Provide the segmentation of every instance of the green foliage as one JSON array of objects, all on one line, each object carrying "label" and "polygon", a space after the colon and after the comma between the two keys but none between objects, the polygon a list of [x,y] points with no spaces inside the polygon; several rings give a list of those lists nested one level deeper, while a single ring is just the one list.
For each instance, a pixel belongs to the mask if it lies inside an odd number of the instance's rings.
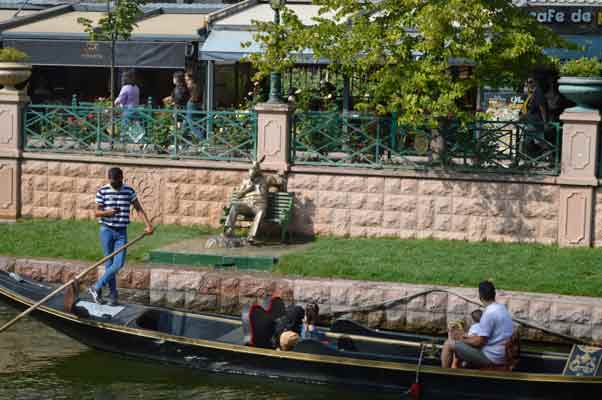
[{"label": "green foliage", "polygon": [[160,153],[166,153],[169,145],[173,144],[173,139],[175,127],[176,124],[173,112],[168,110],[151,113],[151,117],[147,122],[147,138],[151,144],[155,145],[156,150]]},{"label": "green foliage", "polygon": [[583,77],[602,77],[602,61],[595,57],[590,58],[586,57],[582,58],[568,61],[560,66],[560,72],[562,76]]},{"label": "green foliage", "polygon": [[[426,120],[433,124],[441,118],[451,114],[460,119],[469,120],[475,117],[462,105],[463,97],[478,84],[494,87],[518,85],[530,72],[532,66],[550,61],[543,54],[543,48],[563,46],[564,42],[556,35],[528,15],[524,8],[515,7],[508,0],[452,0],[446,1],[426,0],[385,0],[377,2],[354,0],[314,0],[314,4],[321,6],[321,14],[312,26],[304,26],[296,14],[287,9],[282,12],[282,23],[278,26],[271,22],[255,22],[258,32],[254,37],[265,49],[264,53],[250,57],[261,75],[266,75],[272,70],[283,71],[293,65],[295,56],[310,48],[316,58],[325,58],[333,61],[330,67],[334,72],[364,78],[366,93],[356,101],[355,109],[383,114],[399,112],[400,122],[417,124]],[[455,76],[452,67],[457,64],[470,65],[471,73],[464,77]]]},{"label": "green foliage", "polygon": [[24,52],[14,48],[9,47],[0,49],[0,62],[23,62],[28,60],[29,56]]},{"label": "green foliage", "polygon": [[96,41],[127,40],[129,39],[133,31],[137,26],[136,21],[142,16],[143,12],[141,6],[145,4],[148,0],[122,0],[116,2],[113,8],[105,15],[94,24],[92,20],[85,18],[78,18],[78,23],[84,26],[85,32],[89,34],[91,40]]}]

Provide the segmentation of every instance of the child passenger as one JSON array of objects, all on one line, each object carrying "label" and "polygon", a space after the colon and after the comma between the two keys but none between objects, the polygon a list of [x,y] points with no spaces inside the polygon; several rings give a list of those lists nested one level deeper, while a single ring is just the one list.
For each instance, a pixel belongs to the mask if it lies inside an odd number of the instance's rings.
[{"label": "child passenger", "polygon": [[478,309],[475,310],[471,312],[471,316],[472,318],[474,323],[470,326],[467,336],[478,336],[479,332],[480,320],[482,316],[482,310]]}]

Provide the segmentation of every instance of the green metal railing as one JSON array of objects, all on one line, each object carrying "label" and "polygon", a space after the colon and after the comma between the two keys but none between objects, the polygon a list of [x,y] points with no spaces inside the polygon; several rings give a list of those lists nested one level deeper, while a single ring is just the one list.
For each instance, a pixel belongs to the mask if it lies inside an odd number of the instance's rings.
[{"label": "green metal railing", "polygon": [[299,112],[293,116],[291,159],[294,164],[401,169],[430,169],[437,167],[454,170],[559,175],[561,128],[559,124],[534,125],[521,122],[484,121],[463,127],[452,124],[440,124],[437,129],[398,125],[396,117],[382,117],[352,113],[310,112]]},{"label": "green metal railing", "polygon": [[233,161],[248,161],[255,158],[256,148],[257,117],[255,112],[243,111],[188,111],[181,109],[158,109],[146,106],[128,109],[116,108],[108,108],[101,105],[81,104],[68,106],[56,105],[29,105],[26,110],[23,125],[25,150],[29,151],[71,153],[92,153],[98,155],[114,155],[148,157],[167,157],[175,159],[199,159]]}]

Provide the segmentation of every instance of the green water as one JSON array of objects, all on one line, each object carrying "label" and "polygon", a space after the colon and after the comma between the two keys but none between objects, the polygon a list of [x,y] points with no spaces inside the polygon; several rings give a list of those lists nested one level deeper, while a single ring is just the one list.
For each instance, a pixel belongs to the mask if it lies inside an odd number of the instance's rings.
[{"label": "green water", "polygon": [[[5,332],[0,333],[0,400],[60,399],[89,400],[157,400],[161,399],[176,400],[208,399],[301,400],[326,399],[332,400],[401,399],[401,395],[394,393],[368,392],[323,385],[294,384],[278,380],[252,377],[215,374],[147,362],[92,350],[30,318],[25,318]],[[0,302],[0,324],[17,315],[16,310]]]}]

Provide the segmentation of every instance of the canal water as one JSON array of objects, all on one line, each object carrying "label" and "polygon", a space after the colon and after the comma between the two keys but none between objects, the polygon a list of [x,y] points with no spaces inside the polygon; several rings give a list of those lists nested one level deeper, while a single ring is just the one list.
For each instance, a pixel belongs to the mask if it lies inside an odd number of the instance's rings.
[{"label": "canal water", "polygon": [[[390,400],[407,398],[399,393],[369,392],[332,386],[289,383],[277,380],[251,377],[215,374],[153,363],[92,350],[30,318],[26,317],[8,330],[0,334],[0,400],[64,399],[85,400],[197,400],[205,399],[218,400],[242,399],[249,400],[315,400],[319,399],[338,400]],[[0,325],[17,315],[17,310],[0,301]]]}]

